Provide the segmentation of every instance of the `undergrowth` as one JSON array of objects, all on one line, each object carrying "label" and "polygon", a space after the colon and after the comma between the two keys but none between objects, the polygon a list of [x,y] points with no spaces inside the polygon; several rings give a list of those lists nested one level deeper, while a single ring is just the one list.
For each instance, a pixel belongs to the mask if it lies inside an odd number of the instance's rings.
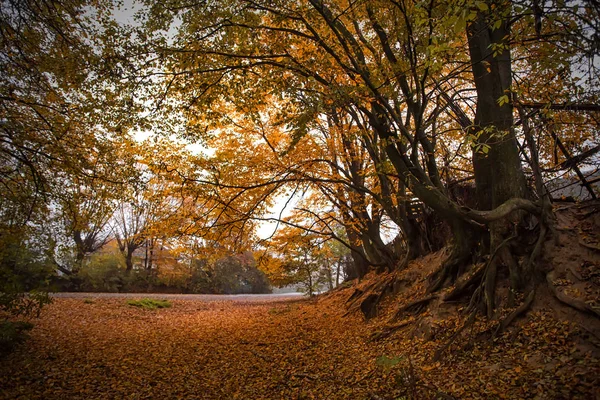
[{"label": "undergrowth", "polygon": [[28,337],[27,331],[31,330],[34,327],[32,323],[21,321],[2,321],[0,324],[0,355],[8,354],[16,345],[25,341]]}]

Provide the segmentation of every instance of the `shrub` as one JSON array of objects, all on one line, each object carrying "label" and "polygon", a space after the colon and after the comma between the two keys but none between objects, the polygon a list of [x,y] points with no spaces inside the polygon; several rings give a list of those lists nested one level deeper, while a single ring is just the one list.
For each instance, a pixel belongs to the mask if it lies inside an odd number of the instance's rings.
[{"label": "shrub", "polygon": [[20,232],[5,232],[0,230],[0,311],[4,311],[13,316],[36,316],[44,305],[50,303],[50,298],[44,290],[46,286],[53,269],[47,256],[44,252],[31,249],[23,236]]},{"label": "shrub", "polygon": [[169,308],[172,306],[170,302],[166,300],[159,300],[147,298],[136,300],[131,300],[127,301],[128,305],[146,309],[153,310],[159,308]]},{"label": "shrub", "polygon": [[24,227],[18,228],[2,225],[0,222],[0,315],[3,319],[0,323],[0,352],[5,353],[11,350],[14,346],[27,338],[26,331],[31,329],[33,325],[28,322],[17,322],[8,318],[21,317],[27,318],[39,316],[43,306],[50,303],[51,299],[46,290],[54,268],[47,252],[42,244],[28,239],[28,231]]},{"label": "shrub", "polygon": [[2,321],[0,324],[0,355],[4,355],[12,351],[15,346],[28,338],[27,332],[33,328],[33,324],[28,322],[16,321]]},{"label": "shrub", "polygon": [[270,293],[271,289],[266,275],[255,267],[254,259],[242,256],[231,256],[220,258],[214,264],[212,270],[212,285],[217,293],[231,294],[248,293]]},{"label": "shrub", "polygon": [[38,316],[43,306],[51,303],[52,300],[49,296],[47,292],[35,291],[27,292],[23,292],[16,290],[8,290],[6,291],[0,292],[0,310],[4,311],[13,316],[23,316],[25,317]]},{"label": "shrub", "polygon": [[117,253],[99,253],[93,255],[88,263],[85,264],[82,269],[76,277],[80,282],[80,289],[85,291],[114,292],[119,292],[125,283],[125,267],[123,257]]}]

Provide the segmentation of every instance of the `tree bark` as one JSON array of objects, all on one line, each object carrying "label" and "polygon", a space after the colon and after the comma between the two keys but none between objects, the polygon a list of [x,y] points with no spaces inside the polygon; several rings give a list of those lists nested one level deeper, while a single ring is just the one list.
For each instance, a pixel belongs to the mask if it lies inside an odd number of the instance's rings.
[{"label": "tree bark", "polygon": [[125,255],[126,269],[126,273],[130,273],[132,271],[133,267],[133,253],[135,250],[135,248],[128,247]]},{"label": "tree bark", "polygon": [[[498,29],[492,29],[485,13],[479,13],[477,18],[467,29],[468,41],[473,74],[477,95],[477,103],[475,119],[472,134],[477,137],[475,143],[488,149],[487,154],[483,151],[473,151],[473,160],[479,210],[492,210],[512,198],[526,198],[526,182],[521,166],[518,147],[513,127],[513,119],[511,87],[512,77],[510,50],[506,41],[511,31],[505,20]],[[500,105],[500,98],[508,99],[504,103]],[[494,13],[505,11],[496,7]],[[498,49],[494,55],[494,48]]]}]

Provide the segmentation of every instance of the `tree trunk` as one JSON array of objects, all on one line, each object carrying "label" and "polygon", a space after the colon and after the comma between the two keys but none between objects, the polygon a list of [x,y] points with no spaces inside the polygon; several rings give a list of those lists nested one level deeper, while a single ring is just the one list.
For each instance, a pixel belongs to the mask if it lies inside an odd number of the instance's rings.
[{"label": "tree trunk", "polygon": [[370,267],[364,249],[360,245],[362,242],[358,233],[353,226],[346,226],[345,228],[349,243],[352,247],[351,252],[352,263],[347,272],[347,280],[360,279],[368,273]]},{"label": "tree trunk", "polygon": [[307,274],[307,282],[308,286],[309,296],[312,297],[314,296],[313,287],[312,274],[308,265],[305,265],[305,267]]},{"label": "tree trunk", "polygon": [[[490,210],[515,197],[526,197],[526,182],[521,166],[518,147],[513,127],[513,117],[511,88],[512,76],[510,51],[506,42],[510,32],[509,27],[504,22],[499,28],[492,30],[485,14],[479,13],[478,18],[467,28],[470,55],[477,96],[476,114],[472,134],[477,137],[475,150],[473,154],[473,161],[477,191],[478,205],[479,210]],[[502,45],[502,51],[498,51],[494,57],[494,46]],[[497,14],[502,11],[496,7],[494,13]]]},{"label": "tree trunk", "polygon": [[[511,199],[527,197],[526,180],[522,170],[514,128],[511,85],[512,81],[511,57],[508,42],[510,35],[510,27],[508,23],[512,11],[510,2],[502,3],[489,1],[490,11],[479,13],[476,20],[467,27],[468,42],[473,74],[477,95],[476,115],[471,134],[475,139],[473,161],[479,210],[491,210]],[[489,242],[485,241],[491,255],[483,280],[481,299],[489,319],[495,316],[496,284],[499,268],[508,268],[511,291],[509,302],[512,302],[512,292],[522,289],[523,274],[510,249],[518,225],[522,224],[526,214],[521,210],[489,224]],[[504,19],[500,26],[492,29],[490,25],[492,20],[500,17]]]},{"label": "tree trunk", "polygon": [[470,226],[461,219],[455,217],[451,223],[453,237],[450,254],[441,267],[432,277],[427,292],[430,293],[438,290],[443,287],[446,281],[454,282],[464,270],[465,266],[471,263],[475,255],[477,247],[477,243],[482,234],[478,232],[471,226]]},{"label": "tree trunk", "polygon": [[328,290],[333,290],[334,287],[333,282],[333,278],[332,274],[331,267],[330,265],[327,265],[326,273],[328,288]]},{"label": "tree trunk", "polygon": [[125,257],[126,267],[126,273],[130,273],[133,268],[133,253],[135,249],[128,247],[127,250]]},{"label": "tree trunk", "polygon": [[146,265],[147,270],[151,270],[153,268],[154,256],[154,251],[155,241],[154,239],[150,239],[149,244],[150,242],[149,260],[147,266]]},{"label": "tree trunk", "polygon": [[81,236],[81,231],[77,230],[73,232],[73,239],[75,243],[76,247],[76,257],[75,264],[72,270],[72,274],[77,274],[82,268],[85,255],[84,243]]},{"label": "tree trunk", "polygon": [[145,243],[145,250],[144,265],[144,269],[148,269],[148,257],[149,253],[148,248],[149,248],[148,244],[148,240],[146,238]]}]

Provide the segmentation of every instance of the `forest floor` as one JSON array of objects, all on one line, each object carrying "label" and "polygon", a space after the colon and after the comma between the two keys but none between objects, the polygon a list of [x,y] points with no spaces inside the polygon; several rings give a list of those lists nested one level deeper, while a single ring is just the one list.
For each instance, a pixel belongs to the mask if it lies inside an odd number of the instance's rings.
[{"label": "forest floor", "polygon": [[[493,324],[480,318],[445,350],[441,359],[433,362],[434,355],[465,321],[458,311],[465,303],[438,304],[421,313],[397,317],[398,305],[420,295],[422,279],[443,256],[443,251],[412,264],[409,269],[398,274],[398,296],[387,296],[376,317],[365,321],[360,311],[348,310],[352,295],[386,276],[372,276],[358,284],[350,284],[315,299],[290,299],[283,301],[172,300],[172,308],[149,310],[131,307],[124,298],[58,298],[43,310],[31,333],[31,338],[2,360],[0,366],[0,399],[373,399],[600,399],[600,334],[597,317],[577,312],[557,301],[549,292],[537,299],[529,312],[502,335],[492,339]],[[548,256],[563,263],[556,270],[555,284],[566,294],[579,294],[582,300],[597,307],[599,266],[596,261],[597,231],[590,226],[588,217],[577,220],[574,210],[565,210],[559,217],[561,257],[547,248]],[[587,239],[583,246],[574,245],[583,237]]]},{"label": "forest floor", "polygon": [[102,298],[92,302],[79,299],[59,299],[45,309],[31,334],[30,340],[4,359],[0,368],[0,397],[30,399],[313,399],[361,399],[436,398],[437,390],[457,398],[571,398],[592,399],[599,394],[600,361],[577,347],[578,327],[560,322],[545,312],[534,312],[527,327],[515,335],[502,337],[495,343],[476,343],[470,351],[457,353],[433,364],[430,359],[440,342],[396,335],[384,340],[372,341],[373,323],[366,324],[359,315],[343,316],[343,312],[332,310],[331,300],[266,303],[174,301],[172,308],[151,311],[132,307],[123,300]]}]

